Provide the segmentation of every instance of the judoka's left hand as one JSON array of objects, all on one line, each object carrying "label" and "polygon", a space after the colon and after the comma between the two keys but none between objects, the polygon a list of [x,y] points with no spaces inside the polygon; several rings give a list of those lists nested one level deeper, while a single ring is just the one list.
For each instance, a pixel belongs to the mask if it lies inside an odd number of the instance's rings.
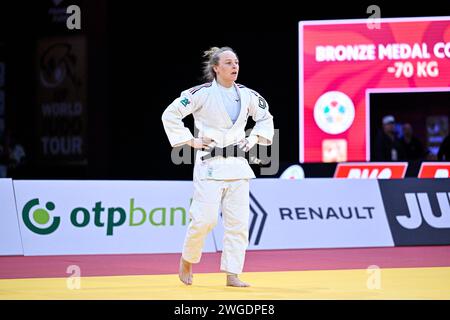
[{"label": "judoka's left hand", "polygon": [[249,152],[248,151],[253,148],[258,141],[258,137],[253,135],[252,135],[238,142],[238,146],[245,152]]}]

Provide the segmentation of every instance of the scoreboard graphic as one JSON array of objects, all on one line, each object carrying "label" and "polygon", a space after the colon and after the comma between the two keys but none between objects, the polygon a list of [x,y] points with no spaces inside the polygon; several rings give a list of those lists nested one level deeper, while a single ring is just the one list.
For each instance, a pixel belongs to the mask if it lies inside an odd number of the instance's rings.
[{"label": "scoreboard graphic", "polygon": [[325,162],[370,161],[370,116],[368,99],[370,92],[450,91],[450,17],[431,17],[429,18],[394,18],[316,21],[299,21],[299,122],[300,162]]}]

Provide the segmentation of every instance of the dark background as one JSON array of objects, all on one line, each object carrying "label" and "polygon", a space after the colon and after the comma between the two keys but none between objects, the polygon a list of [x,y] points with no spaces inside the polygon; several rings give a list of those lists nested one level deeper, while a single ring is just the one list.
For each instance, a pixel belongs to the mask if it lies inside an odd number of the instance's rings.
[{"label": "dark background", "polygon": [[[229,46],[235,49],[240,59],[241,69],[238,82],[256,90],[265,97],[270,105],[276,128],[280,130],[280,172],[289,165],[298,162],[298,21],[305,20],[368,18],[367,7],[372,4],[380,5],[382,17],[436,16],[450,15],[450,7],[444,2],[424,2],[419,5],[408,2],[385,3],[304,2],[271,2],[265,5],[258,2],[202,2],[192,1],[181,4],[174,2],[157,3],[146,1],[130,2],[98,0],[75,1],[63,0],[62,4],[79,4],[82,12],[82,31],[71,31],[51,23],[47,16],[50,0],[0,4],[0,43],[4,43],[7,67],[6,90],[6,125],[24,145],[27,153],[27,162],[21,169],[10,172],[11,177],[39,179],[192,179],[192,165],[173,165],[170,156],[171,148],[162,126],[161,115],[166,106],[184,90],[201,83],[202,52],[212,46]],[[87,103],[88,109],[87,166],[37,164],[35,160],[36,148],[35,63],[36,39],[43,36],[63,35],[81,34],[87,37],[88,56]],[[336,164],[303,164],[308,176],[332,176]],[[186,122],[192,129],[193,122],[190,116]]]}]

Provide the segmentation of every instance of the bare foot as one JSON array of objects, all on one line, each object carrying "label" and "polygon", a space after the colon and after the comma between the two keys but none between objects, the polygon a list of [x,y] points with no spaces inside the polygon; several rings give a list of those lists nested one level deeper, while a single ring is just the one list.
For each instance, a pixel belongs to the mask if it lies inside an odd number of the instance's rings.
[{"label": "bare foot", "polygon": [[237,275],[227,275],[227,286],[238,287],[250,287],[250,285],[249,284],[244,282],[239,279]]},{"label": "bare foot", "polygon": [[192,264],[188,262],[181,257],[180,259],[179,274],[179,278],[184,284],[188,285],[192,285],[193,280],[192,269]]}]

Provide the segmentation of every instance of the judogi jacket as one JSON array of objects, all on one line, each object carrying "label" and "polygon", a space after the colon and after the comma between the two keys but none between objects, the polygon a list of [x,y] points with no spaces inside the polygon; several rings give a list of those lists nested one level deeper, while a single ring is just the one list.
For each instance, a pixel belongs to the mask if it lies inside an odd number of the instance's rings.
[{"label": "judogi jacket", "polygon": [[[181,146],[194,138],[189,128],[185,127],[182,119],[190,114],[194,117],[195,126],[198,130],[198,137],[207,137],[212,139],[222,148],[236,143],[245,138],[245,129],[249,115],[255,121],[255,125],[251,131],[250,136],[256,136],[258,144],[265,145],[272,144],[274,132],[273,116],[269,113],[269,106],[264,98],[255,91],[239,84],[234,84],[239,95],[241,106],[239,115],[234,125],[224,106],[217,82],[215,81],[203,84],[184,91],[163,111],[162,120],[165,131],[172,147]],[[200,158],[208,152],[197,151],[194,169],[194,176],[203,179],[225,180],[232,179],[246,179],[255,178],[254,173],[245,157],[225,157],[220,156],[204,160]]]}]

